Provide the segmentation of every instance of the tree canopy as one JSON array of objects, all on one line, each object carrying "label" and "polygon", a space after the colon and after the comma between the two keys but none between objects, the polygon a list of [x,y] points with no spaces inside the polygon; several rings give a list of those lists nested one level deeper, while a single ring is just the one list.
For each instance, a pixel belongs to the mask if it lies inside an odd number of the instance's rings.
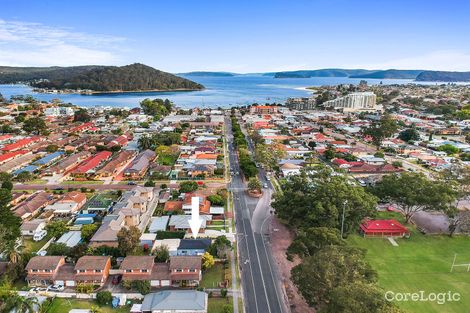
[{"label": "tree canopy", "polygon": [[312,174],[304,174],[292,177],[282,186],[283,193],[276,194],[272,207],[276,209],[276,213],[278,217],[286,221],[294,229],[316,227],[327,227],[340,228],[342,211],[345,210],[344,229],[346,233],[355,231],[364,218],[375,214],[375,209],[377,202],[377,198],[365,191],[362,187],[352,184],[345,175],[341,175],[331,176],[331,169],[323,168]]},{"label": "tree canopy", "polygon": [[441,181],[440,180],[432,181],[420,173],[412,173],[404,172],[399,175],[395,174],[384,176],[382,180],[376,185],[373,191],[382,200],[394,203],[397,207],[404,215],[407,223],[411,219],[416,212],[426,210],[437,210],[444,211],[449,209],[453,204],[457,197],[457,192],[453,185],[449,182]]},{"label": "tree canopy", "polygon": [[384,139],[390,137],[396,133],[398,129],[398,126],[395,120],[391,118],[390,114],[384,114],[379,121],[375,121],[368,127],[362,130],[363,135],[371,137],[374,145],[378,148],[380,147]]}]

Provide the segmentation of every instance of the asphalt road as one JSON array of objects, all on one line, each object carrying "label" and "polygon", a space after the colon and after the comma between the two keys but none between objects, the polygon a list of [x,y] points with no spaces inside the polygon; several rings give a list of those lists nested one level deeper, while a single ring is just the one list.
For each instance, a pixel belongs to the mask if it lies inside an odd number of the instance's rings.
[{"label": "asphalt road", "polygon": [[[246,192],[246,185],[240,175],[233,175],[230,187],[232,191],[234,207],[239,257],[239,264],[241,271],[241,282],[244,296],[245,312],[250,313],[279,313],[288,312],[282,295],[279,277],[276,270],[265,233],[264,229],[265,223],[270,217],[270,213],[269,200],[264,199],[260,204],[253,207],[252,202]],[[235,173],[240,172],[237,155],[231,143],[233,139],[230,120],[226,119],[226,124],[229,152],[230,168]],[[254,210],[263,210],[265,215],[261,218],[252,219]],[[256,227],[252,227],[252,222],[256,223]],[[265,179],[262,177],[262,183]],[[272,188],[271,184],[267,185]]]}]

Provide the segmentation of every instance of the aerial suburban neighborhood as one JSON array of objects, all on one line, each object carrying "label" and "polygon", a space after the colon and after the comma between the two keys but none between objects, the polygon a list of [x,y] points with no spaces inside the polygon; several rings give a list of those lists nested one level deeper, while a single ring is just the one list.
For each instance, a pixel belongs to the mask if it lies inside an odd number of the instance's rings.
[{"label": "aerial suburban neighborhood", "polygon": [[470,118],[470,1],[339,0],[333,1],[147,1],[61,1],[3,0],[0,5],[0,313],[470,313]]}]

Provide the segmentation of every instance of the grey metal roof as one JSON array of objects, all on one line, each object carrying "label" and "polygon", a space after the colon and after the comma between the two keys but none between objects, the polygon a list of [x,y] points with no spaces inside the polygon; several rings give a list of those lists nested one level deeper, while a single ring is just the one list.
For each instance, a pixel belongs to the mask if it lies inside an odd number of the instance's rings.
[{"label": "grey metal roof", "polygon": [[149,227],[149,232],[154,233],[155,233],[158,231],[165,231],[168,224],[169,218],[169,216],[163,216],[159,217],[152,217],[150,226]]},{"label": "grey metal roof", "polygon": [[201,291],[187,290],[168,290],[159,292],[147,294],[144,298],[141,309],[143,311],[170,310],[186,310],[206,312],[207,308],[207,294]]}]

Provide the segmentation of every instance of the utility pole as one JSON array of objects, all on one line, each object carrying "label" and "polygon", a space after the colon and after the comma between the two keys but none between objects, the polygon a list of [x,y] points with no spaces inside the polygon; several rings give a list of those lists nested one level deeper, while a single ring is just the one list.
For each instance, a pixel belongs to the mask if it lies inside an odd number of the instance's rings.
[{"label": "utility pole", "polygon": [[341,227],[341,238],[343,239],[344,226],[345,214],[345,208],[347,204],[348,201],[346,199],[343,204],[342,218]]}]

